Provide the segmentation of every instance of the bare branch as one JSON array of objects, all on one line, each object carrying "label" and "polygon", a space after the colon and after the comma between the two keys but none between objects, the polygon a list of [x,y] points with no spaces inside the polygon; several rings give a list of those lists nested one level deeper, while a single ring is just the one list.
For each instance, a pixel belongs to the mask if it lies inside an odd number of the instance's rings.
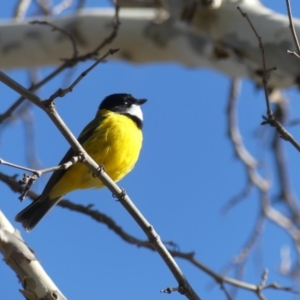
[{"label": "bare branch", "polygon": [[30,176],[26,174],[22,175],[24,176],[19,180],[19,183],[23,185],[25,184],[26,185],[24,189],[19,197],[19,200],[23,201],[30,190],[35,181],[44,174],[48,172],[51,172],[59,170],[65,170],[67,169],[79,161],[83,161],[83,157],[80,155],[76,156],[73,156],[70,161],[67,162],[61,165],[56,166],[40,170],[36,170],[10,163],[0,158],[0,164],[1,164],[19,169],[27,171],[32,173],[34,174]]},{"label": "bare branch", "polygon": [[227,300],[233,300],[233,299],[227,290],[225,285],[223,281],[220,285],[221,285],[221,288],[224,292],[226,296]]},{"label": "bare branch", "polygon": [[61,33],[67,37],[71,42],[73,50],[73,54],[72,58],[76,58],[78,56],[78,52],[77,45],[75,39],[72,34],[71,34],[67,31],[64,29],[54,25],[55,24],[50,23],[47,21],[41,21],[35,20],[28,23],[35,25],[36,24],[50,26],[48,27],[52,28],[52,31],[57,31]]},{"label": "bare branch", "polygon": [[[277,134],[274,134],[272,145],[274,152],[274,158],[275,166],[277,169],[276,174],[278,177],[278,184],[280,189],[279,193],[278,198],[284,201],[287,206],[289,210],[293,220],[298,223],[298,227],[300,227],[300,211],[297,203],[298,203],[293,194],[290,181],[288,177],[288,167],[286,159],[286,154],[284,150],[282,141]],[[283,124],[285,124],[287,116],[287,105],[286,100],[281,97],[282,99],[276,102],[274,113],[275,117]]]},{"label": "bare branch", "polygon": [[[113,41],[117,35],[119,28],[120,24],[119,17],[119,7],[116,2],[115,6],[115,10],[114,23],[113,28],[111,32],[94,50],[85,54],[78,56],[74,56],[70,59],[66,59],[64,63],[38,83],[31,86],[28,90],[30,91],[34,91],[41,87],[54,78],[59,74],[66,69],[74,66],[78,63],[84,61],[88,59],[94,59],[102,49]],[[12,106],[7,109],[4,113],[0,114],[0,124],[5,120],[10,117],[15,110],[25,101],[25,97],[20,97]],[[64,29],[61,28],[49,23],[49,27],[50,26],[54,27],[61,32],[64,32]],[[77,53],[77,47],[73,47],[73,51]],[[73,40],[71,38],[72,35],[68,34],[73,44]]]},{"label": "bare branch", "polygon": [[296,55],[299,59],[300,57],[300,48],[297,36],[294,25],[293,20],[291,8],[290,1],[288,0],[286,0],[287,9],[288,13],[289,21],[289,26],[291,30],[291,31],[294,41],[297,51],[297,53],[290,51],[288,51],[288,53]]},{"label": "bare branch", "polygon": [[248,151],[245,147],[243,141],[242,137],[240,133],[237,118],[236,104],[237,98],[237,94],[238,93],[234,92],[237,88],[238,83],[234,79],[231,88],[231,92],[228,101],[228,105],[227,109],[228,115],[228,128],[229,136],[233,146],[236,156],[239,158],[246,168],[249,183],[246,184],[248,185],[250,184],[255,186],[263,193],[268,191],[270,187],[270,183],[265,179],[261,177],[257,170],[258,163],[252,155]]},{"label": "bare branch", "polygon": [[260,124],[264,125],[268,124],[273,127],[275,127],[280,137],[285,140],[288,141],[300,152],[300,146],[299,144],[293,137],[282,125],[279,121],[274,118],[274,115],[271,109],[270,104],[268,86],[268,76],[270,72],[271,71],[276,70],[276,68],[272,68],[268,70],[267,70],[266,66],[265,53],[264,48],[262,43],[262,39],[257,32],[254,26],[246,13],[244,13],[240,7],[237,7],[241,14],[246,19],[258,40],[260,50],[261,50],[263,70],[263,77],[262,81],[264,89],[267,109],[267,116],[263,116],[263,120],[265,120]]},{"label": "bare branch", "polygon": [[37,175],[39,177],[44,174],[48,172],[51,172],[59,170],[65,170],[80,160],[82,160],[81,156],[79,155],[77,156],[73,156],[71,160],[61,165],[56,166],[43,169],[39,170],[36,170],[18,165],[8,162],[0,158],[0,164],[1,164],[15,168],[33,173]]},{"label": "bare branch", "polygon": [[120,24],[119,13],[119,6],[117,0],[114,1],[115,5],[115,14],[113,24],[113,28],[111,34],[104,39],[102,43],[101,43],[91,52],[85,55],[86,58],[90,58],[90,57],[98,55],[100,50],[111,43],[117,36],[119,29],[121,22]]},{"label": "bare branch", "polygon": [[99,167],[95,161],[88,155],[82,146],[65,124],[57,112],[53,103],[51,105],[47,105],[37,96],[29,91],[2,72],[0,72],[0,81],[2,82],[45,111],[76,152],[82,153],[84,160],[83,162],[95,176],[99,178],[104,184],[115,196],[144,232],[152,245],[160,255],[178,282],[179,291],[189,299],[197,300],[201,298],[197,295],[194,291],[177,264],[171,255],[161,241],[159,236],[156,232],[154,228],[143,216],[131,200],[121,188],[105,173],[103,168]]},{"label": "bare branch", "polygon": [[17,21],[24,19],[24,18],[29,7],[32,1],[33,0],[19,0],[15,8],[15,9],[14,13],[13,18]]},{"label": "bare branch", "polygon": [[49,103],[53,102],[56,98],[60,97],[64,97],[67,93],[72,92],[73,88],[91,71],[100,63],[104,61],[109,55],[112,55],[119,51],[119,49],[111,49],[109,50],[108,50],[106,54],[105,54],[100,58],[90,67],[85,71],[80,74],[80,75],[68,88],[64,89],[59,88],[55,93],[50,96],[48,100],[45,100]]},{"label": "bare branch", "polygon": [[48,16],[50,16],[52,14],[52,10],[50,6],[49,1],[41,0],[36,0],[36,4],[37,3],[39,8],[43,15]]},{"label": "bare branch", "polygon": [[[153,251],[157,251],[152,245],[149,240],[141,240],[124,231],[112,218],[94,209],[92,204],[85,206],[80,204],[76,204],[68,200],[61,200],[57,205],[72,211],[78,212],[90,217],[97,222],[105,224],[108,228],[118,235],[122,239],[130,244]],[[226,283],[233,286],[254,292],[258,289],[256,285],[232,278],[220,275],[195,258],[195,252],[183,252],[169,248],[168,250],[171,255],[185,260],[189,262],[196,267],[203,271],[209,276],[215,279],[217,283],[221,285]],[[15,192],[22,193],[23,189],[15,179],[15,177],[8,176],[0,172],[0,181],[5,183]],[[169,293],[174,291],[178,291],[178,287],[170,287],[160,291],[164,293]],[[27,194],[31,199],[35,199],[39,196],[31,191]],[[280,290],[292,291],[291,287],[284,287],[284,289],[280,287]],[[166,244],[170,244],[174,245],[174,243],[163,242]]]},{"label": "bare branch", "polygon": [[61,13],[72,6],[73,2],[72,0],[62,0],[60,3],[53,7],[52,12],[53,15],[57,15]]}]

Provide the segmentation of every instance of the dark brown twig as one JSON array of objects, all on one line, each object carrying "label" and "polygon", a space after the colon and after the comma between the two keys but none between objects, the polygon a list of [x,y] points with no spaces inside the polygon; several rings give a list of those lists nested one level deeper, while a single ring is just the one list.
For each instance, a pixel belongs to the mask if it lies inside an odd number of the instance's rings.
[{"label": "dark brown twig", "polygon": [[288,0],[286,0],[286,4],[288,13],[289,21],[289,26],[291,30],[292,36],[294,40],[295,45],[297,50],[297,53],[292,51],[287,50],[289,54],[292,54],[300,58],[300,48],[297,36],[294,25],[293,20],[291,8],[290,1]]},{"label": "dark brown twig", "polygon": [[[78,63],[89,59],[93,59],[94,57],[98,56],[100,50],[101,50],[113,41],[117,35],[119,28],[120,24],[119,17],[119,7],[116,2],[115,7],[114,25],[111,33],[92,51],[82,55],[68,59],[60,66],[41,81],[36,84],[31,86],[28,90],[32,92],[36,90],[41,87],[54,78],[59,74],[66,69],[74,66]],[[26,100],[24,97],[20,97],[17,101],[2,114],[0,114],[0,125],[5,120],[10,117],[15,110]]]},{"label": "dark brown twig", "polygon": [[17,82],[4,73],[0,71],[0,81],[29,100],[44,111],[56,126],[61,133],[70,144],[75,152],[81,152],[83,157],[83,163],[85,164],[92,174],[97,174],[98,179],[118,198],[119,202],[135,221],[147,237],[149,241],[163,260],[178,283],[179,291],[187,298],[191,300],[201,300],[190,284],[178,265],[161,240],[154,228],[141,213],[131,200],[127,194],[124,194],[124,190],[117,185],[109,176],[107,173],[102,170],[99,173],[99,165],[91,158],[66,125],[56,110],[54,105],[45,105],[45,101],[43,101],[36,95],[30,92]]},{"label": "dark brown twig", "polygon": [[239,82],[235,78],[232,83],[228,101],[227,111],[228,117],[228,134],[234,150],[236,157],[242,162],[246,169],[248,178],[247,185],[252,185],[258,188],[258,189],[262,194],[268,191],[270,187],[270,183],[265,179],[261,177],[257,170],[258,164],[257,160],[254,158],[246,148],[244,144],[242,136],[240,132],[237,117],[237,95],[239,87]]},{"label": "dark brown twig", "polygon": [[19,197],[17,198],[21,201],[23,201],[24,200],[26,196],[29,192],[32,186],[39,177],[39,175],[38,174],[34,174],[31,176],[24,174],[23,178],[20,179],[19,182],[21,185],[25,185],[25,187],[23,191]]},{"label": "dark brown twig", "polygon": [[245,186],[241,192],[230,199],[230,200],[225,203],[221,209],[221,213],[224,214],[228,213],[233,207],[242,201],[248,196],[249,196],[252,190],[253,186],[253,185],[249,179]]},{"label": "dark brown twig", "polygon": [[81,154],[74,156],[68,161],[60,165],[43,169],[39,170],[36,170],[18,165],[8,162],[0,158],[0,164],[1,164],[18,169],[33,173],[38,175],[38,177],[39,177],[46,173],[55,171],[60,170],[65,170],[67,169],[79,161],[83,161],[83,158]]},{"label": "dark brown twig", "polygon": [[221,288],[224,292],[227,299],[228,300],[233,300],[233,299],[229,292],[228,291],[224,282],[221,282],[220,284]]},{"label": "dark brown twig", "polygon": [[267,70],[265,56],[264,48],[262,43],[262,39],[257,32],[254,26],[248,16],[246,12],[245,14],[240,7],[237,7],[237,8],[241,14],[247,21],[255,35],[258,41],[259,47],[261,51],[262,55],[263,74],[263,78],[262,80],[264,88],[266,104],[267,108],[267,114],[270,119],[273,115],[270,105],[269,95],[267,85],[267,78],[270,72],[274,70],[276,70],[276,68],[273,68],[269,70]]},{"label": "dark brown twig", "polygon": [[37,0],[35,1],[38,6],[39,12],[37,13],[47,16],[51,16],[52,14],[52,7],[51,9],[50,3],[49,1]]},{"label": "dark brown twig", "polygon": [[[236,109],[238,96],[240,89],[240,80],[236,79],[233,79],[231,85],[228,101],[227,108],[228,124],[227,128],[228,136],[233,145],[234,150],[237,158],[242,160],[245,165],[249,168],[253,170],[256,168],[257,164],[251,157],[247,151],[244,146],[242,137],[239,131],[238,126],[237,114]],[[251,176],[252,172],[247,172],[248,180],[245,186],[242,191],[231,199],[222,207],[221,211],[224,215],[226,213],[233,207],[238,203],[246,198],[250,193],[254,185],[253,180],[251,180]]]},{"label": "dark brown twig", "polygon": [[99,46],[95,48],[95,50],[89,53],[84,56],[82,56],[82,60],[84,60],[84,57],[89,58],[93,57],[98,55],[100,50],[104,48],[105,46],[110,44],[116,37],[118,33],[120,25],[119,12],[119,6],[117,0],[114,1],[115,7],[115,14],[113,24],[113,28],[111,34],[103,40],[103,42],[98,45]]},{"label": "dark brown twig", "polygon": [[46,101],[50,103],[54,101],[56,98],[60,97],[64,97],[67,93],[72,92],[73,88],[91,71],[100,63],[104,61],[107,57],[114,54],[120,50],[118,49],[110,49],[100,58],[91,66],[86,70],[80,74],[74,82],[68,87],[64,89],[59,88],[56,92],[49,97]]},{"label": "dark brown twig", "polygon": [[[292,191],[290,181],[288,177],[288,167],[282,141],[277,134],[274,134],[272,145],[274,157],[275,167],[277,168],[278,184],[280,189],[278,198],[284,201],[287,206],[289,210],[293,220],[297,223],[300,229],[300,217],[299,208],[297,204],[298,201],[295,198]],[[275,117],[284,125],[286,121],[286,101],[282,100],[276,104],[274,112]]]},{"label": "dark brown twig", "polygon": [[52,30],[53,31],[57,31],[59,32],[68,38],[71,42],[73,50],[73,53],[72,58],[76,58],[78,55],[77,43],[76,43],[75,39],[72,34],[67,31],[64,29],[46,21],[41,21],[35,20],[28,23],[35,25],[36,24],[40,25],[44,25],[49,26]]},{"label": "dark brown twig", "polygon": [[266,65],[264,48],[262,43],[262,39],[258,34],[254,26],[246,13],[244,13],[240,7],[237,7],[242,16],[246,19],[258,40],[260,50],[261,50],[262,57],[263,73],[263,77],[262,81],[264,89],[266,105],[267,107],[267,116],[262,117],[264,121],[260,124],[263,125],[269,124],[271,126],[276,128],[276,130],[281,138],[287,141],[289,141],[300,153],[300,146],[296,140],[293,137],[283,126],[278,120],[276,120],[270,106],[269,94],[268,89],[268,77],[270,72],[274,70],[274,67],[267,71]]},{"label": "dark brown twig", "polygon": [[[234,276],[237,280],[242,281],[244,276],[245,267],[251,252],[257,243],[263,231],[264,226],[266,217],[261,213],[259,213],[253,229],[244,245],[238,254],[225,266],[221,272],[223,275],[227,274],[234,269],[235,271],[235,276]],[[231,295],[234,299],[237,292],[238,286],[232,286]]]},{"label": "dark brown twig", "polygon": [[[36,148],[36,133],[34,113],[31,109],[32,105],[28,100],[16,113],[13,118],[20,118],[23,124],[24,132],[25,140],[24,138],[25,156],[26,160],[29,166],[35,169],[41,169],[41,164],[39,161],[38,154]],[[29,78],[32,84],[38,82],[39,74],[38,70],[34,69],[28,71]],[[7,120],[8,124],[10,120]]]},{"label": "dark brown twig", "polygon": [[65,170],[67,169],[77,162],[82,160],[82,155],[77,155],[79,156],[73,156],[70,161],[58,166],[47,168],[40,170],[35,170],[21,166],[7,162],[0,158],[0,164],[6,165],[12,167],[23,170],[33,173],[33,175],[29,175],[25,174],[23,176],[19,181],[19,183],[23,185],[25,184],[26,185],[19,198],[19,200],[23,201],[30,190],[32,186],[39,177],[48,172],[52,172],[58,170]]},{"label": "dark brown twig", "polygon": [[[130,244],[153,251],[156,251],[148,240],[141,240],[131,235],[124,231],[122,227],[117,224],[113,219],[106,215],[93,208],[93,205],[86,205],[76,204],[68,200],[61,200],[58,204],[58,206],[80,213],[90,217],[97,222],[105,224],[108,228],[118,235],[121,239]],[[240,281],[230,277],[222,276],[215,272],[199,261],[195,257],[195,252],[182,252],[173,250],[169,248],[168,250],[173,257],[177,257],[185,260],[189,262],[197,268],[203,271],[209,276],[213,277],[218,283],[226,283],[230,285],[254,292],[256,292],[257,288],[256,284],[251,284],[246,282]],[[18,193],[22,193],[23,189],[20,185],[16,180],[16,176],[9,176],[4,174],[0,172],[0,180],[8,185],[13,191]],[[31,191],[27,195],[34,200],[39,196],[35,193]],[[282,287],[280,290],[293,291],[290,287]],[[168,288],[177,291],[179,287]],[[272,287],[265,287],[268,288],[276,288],[276,286]],[[166,289],[161,292],[166,291],[166,293],[168,289]]]}]

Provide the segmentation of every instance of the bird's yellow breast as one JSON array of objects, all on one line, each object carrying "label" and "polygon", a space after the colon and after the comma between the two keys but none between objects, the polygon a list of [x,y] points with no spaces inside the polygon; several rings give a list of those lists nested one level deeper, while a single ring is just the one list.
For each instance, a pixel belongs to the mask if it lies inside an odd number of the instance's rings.
[{"label": "bird's yellow breast", "polygon": [[[116,182],[123,178],[126,174],[132,170],[138,158],[142,144],[142,132],[137,126],[135,122],[127,116],[107,111],[102,111],[103,118],[101,122],[83,144],[84,148],[91,157],[100,165],[104,165],[105,170],[112,179]],[[53,188],[49,194],[49,198],[54,198],[65,194],[76,189],[84,189],[92,187],[99,188],[105,187],[98,178],[94,178],[88,168],[82,163],[77,163],[68,169]]]}]

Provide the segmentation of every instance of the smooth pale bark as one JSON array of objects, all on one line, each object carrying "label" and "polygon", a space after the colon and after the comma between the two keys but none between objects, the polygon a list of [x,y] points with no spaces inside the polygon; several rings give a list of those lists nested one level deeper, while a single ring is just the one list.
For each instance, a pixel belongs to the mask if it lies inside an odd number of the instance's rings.
[{"label": "smooth pale bark", "polygon": [[[169,12],[155,9],[127,8],[121,8],[120,13],[121,25],[117,37],[109,47],[122,49],[111,59],[120,59],[135,63],[172,62],[177,63],[190,67],[203,67],[217,70],[233,77],[247,77],[261,84],[262,61],[258,41],[246,20],[242,17],[237,9],[238,5],[248,14],[264,43],[268,68],[277,67],[277,71],[271,73],[269,84],[273,87],[280,88],[298,84],[299,78],[299,60],[288,54],[286,50],[295,50],[293,39],[289,28],[288,17],[271,11],[255,0],[223,0],[214,8],[206,8],[199,6],[195,12],[193,18],[189,24],[182,22],[179,17],[182,1],[165,1]],[[71,41],[59,32],[54,32],[47,26],[28,24],[29,20],[22,22],[3,21],[0,25],[1,48],[0,63],[0,69],[7,69],[37,67],[60,64],[60,58],[70,58],[73,54]],[[114,9],[96,8],[82,11],[74,15],[46,19],[51,23],[64,29],[73,34],[77,42],[79,53],[85,53],[94,49],[111,32]],[[300,33],[300,21],[294,19],[296,31]]]},{"label": "smooth pale bark", "polygon": [[32,251],[21,237],[19,232],[13,228],[13,227],[0,210],[0,252],[2,253],[4,261],[10,266],[17,275],[24,288],[19,291],[28,299],[49,299],[66,300],[65,296],[61,293],[49,276],[46,273]]}]

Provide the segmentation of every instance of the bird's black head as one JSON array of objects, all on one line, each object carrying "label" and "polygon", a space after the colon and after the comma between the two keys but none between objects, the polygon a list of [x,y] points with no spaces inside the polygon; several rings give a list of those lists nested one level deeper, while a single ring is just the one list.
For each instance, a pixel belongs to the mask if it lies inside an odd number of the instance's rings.
[{"label": "bird's black head", "polygon": [[144,99],[137,99],[132,96],[133,95],[122,93],[118,93],[120,94],[113,94],[106,97],[102,102],[99,107],[99,110],[106,109],[104,110],[108,110],[121,114],[123,114],[129,117],[136,123],[139,128],[142,128],[143,119],[143,115],[142,111],[140,107],[143,104],[148,100]]}]

